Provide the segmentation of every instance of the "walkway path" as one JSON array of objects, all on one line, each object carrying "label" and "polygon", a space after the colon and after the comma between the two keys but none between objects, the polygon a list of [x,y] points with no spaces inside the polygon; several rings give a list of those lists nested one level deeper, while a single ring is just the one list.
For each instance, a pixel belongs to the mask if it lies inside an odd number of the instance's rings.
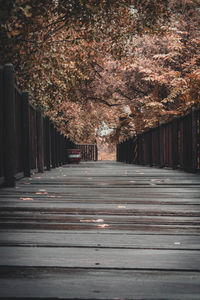
[{"label": "walkway path", "polygon": [[176,171],[144,167],[111,162],[89,162],[78,165],[69,165],[41,174],[35,174],[32,178],[19,181],[15,189],[0,189],[0,298],[37,299],[41,298],[62,299],[93,299],[176,300],[200,300],[200,176]]}]

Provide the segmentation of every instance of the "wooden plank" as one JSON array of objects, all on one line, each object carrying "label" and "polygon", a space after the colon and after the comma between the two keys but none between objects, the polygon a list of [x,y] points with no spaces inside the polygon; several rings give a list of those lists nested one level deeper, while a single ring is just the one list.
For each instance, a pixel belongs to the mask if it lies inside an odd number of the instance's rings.
[{"label": "wooden plank", "polygon": [[[113,215],[145,215],[149,216],[154,215],[173,216],[187,216],[200,217],[199,205],[191,205],[187,207],[179,205],[156,205],[145,205],[137,204],[137,206],[134,204],[127,204],[125,208],[121,207],[117,202],[117,205],[113,203],[107,205],[99,203],[85,203],[83,202],[79,203],[77,208],[77,203],[69,202],[68,203],[57,201],[57,203],[50,201],[48,203],[49,197],[42,201],[34,201],[34,199],[26,202],[26,198],[33,196],[30,194],[26,194],[19,197],[13,204],[13,201],[8,201],[8,203],[3,202],[0,206],[3,210],[3,207],[28,210],[34,209],[35,211],[39,210],[49,212],[61,213],[76,214],[85,214],[90,215],[90,214]],[[124,204],[123,202],[120,203]]]},{"label": "wooden plank", "polygon": [[100,299],[115,300],[113,299],[158,300],[199,300],[200,288],[199,282],[200,280],[200,274],[196,272],[188,272],[186,273],[180,272],[138,271],[100,270],[67,269],[61,269],[21,268],[17,269],[13,268],[1,268],[1,274],[4,274],[5,279],[0,281],[1,298],[14,297],[12,298],[39,299]]},{"label": "wooden plank", "polygon": [[36,174],[30,179],[26,178],[18,182],[15,189],[1,189],[0,194],[0,261],[0,298],[16,298],[37,299],[41,298],[70,299],[99,299],[173,300],[199,300],[200,288],[200,264],[199,260],[200,248],[200,193],[199,176],[194,174],[188,174],[176,171],[155,169],[145,167],[115,163],[93,162],[87,162],[58,168],[50,173]]},{"label": "wooden plank", "polygon": [[12,231],[0,231],[0,245],[21,246],[30,246],[62,247],[68,247],[113,248],[126,248],[133,249],[131,248],[156,249],[177,249],[200,250],[200,236],[194,235],[168,235],[134,234],[129,232],[122,234],[117,233],[101,232],[98,233],[94,232],[86,233],[88,232],[70,231],[35,231],[16,230]]},{"label": "wooden plank", "polygon": [[152,205],[155,204],[162,205],[160,204],[177,205],[183,205],[181,206],[188,205],[189,208],[191,205],[195,205],[200,206],[199,198],[183,198],[185,199],[169,198],[171,199],[166,198],[158,199],[160,198],[149,199],[146,197],[142,198],[134,197],[126,197],[125,199],[120,195],[114,197],[110,196],[111,197],[107,198],[103,195],[89,195],[79,194],[79,195],[70,192],[67,196],[64,193],[60,194],[52,192],[48,192],[48,196],[28,193],[22,192],[16,193],[8,193],[10,192],[4,193],[0,195],[1,204],[5,203],[3,202],[9,203],[9,202],[14,204],[17,201],[22,197],[20,196],[26,194],[31,195],[35,202],[47,202],[46,200],[51,202],[57,198],[57,202],[63,202],[68,203],[72,202],[77,204],[83,202],[101,204],[111,204],[115,203],[116,205],[125,204],[134,204],[136,208],[138,204]]},{"label": "wooden plank", "polygon": [[199,251],[195,250],[192,251],[188,250],[165,250],[137,249],[96,249],[86,248],[88,249],[80,248],[64,248],[34,247],[5,247],[0,247],[0,266],[46,267],[84,268],[122,269],[156,270],[164,270],[169,271],[174,270],[193,271],[200,272],[200,268]]},{"label": "wooden plank", "polygon": [[122,216],[114,215],[116,216],[102,215],[98,215],[98,219],[93,215],[72,215],[47,212],[45,213],[39,213],[35,212],[33,215],[29,212],[28,214],[23,212],[17,212],[13,213],[3,211],[5,212],[0,213],[1,218],[1,222],[10,223],[8,222],[25,223],[23,222],[29,223],[33,223],[37,222],[44,223],[62,223],[69,224],[73,223],[80,224],[85,224],[92,223],[99,224],[103,223],[112,224],[147,224],[149,225],[154,223],[156,225],[181,225],[196,226],[194,225],[200,226],[200,222],[198,217],[189,217],[171,216],[167,217],[163,216],[130,216],[124,215],[126,216]]},{"label": "wooden plank", "polygon": [[[103,230],[106,230],[113,233],[117,231],[122,233],[131,231],[136,233],[140,233],[147,232],[157,234],[161,233],[164,234],[178,234],[183,235],[187,234],[198,235],[200,234],[200,226],[184,226],[176,225],[178,226],[162,225],[124,225],[109,225],[109,228],[100,228],[101,225],[91,224],[73,224],[49,223],[39,224],[37,223],[33,224],[29,224],[25,222],[19,224],[14,222],[9,224],[0,223],[1,229],[8,229],[12,230],[16,229],[37,230],[69,230],[69,231],[73,230],[77,231],[79,230],[96,231],[97,233]],[[102,226],[107,226],[107,224],[102,224]]]}]

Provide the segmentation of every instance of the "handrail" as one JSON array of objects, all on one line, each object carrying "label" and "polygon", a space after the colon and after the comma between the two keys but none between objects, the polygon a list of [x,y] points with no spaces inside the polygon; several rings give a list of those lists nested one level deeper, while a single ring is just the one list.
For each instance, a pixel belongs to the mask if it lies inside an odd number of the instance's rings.
[{"label": "handrail", "polygon": [[7,64],[0,68],[0,152],[0,185],[13,187],[16,183],[16,179],[20,176],[30,176],[32,171],[35,170],[41,172],[60,166],[65,163],[67,163],[67,157],[65,148],[75,147],[75,143],[58,131],[55,125],[50,120],[48,116],[44,116],[41,111],[33,106],[29,101],[29,95],[27,91],[21,92],[19,88],[16,85],[14,79],[14,69],[12,64]]},{"label": "handrail", "polygon": [[122,142],[117,145],[117,161],[121,162],[162,167],[167,167],[175,169],[179,168],[189,172],[200,172],[200,110],[193,108],[185,115],[180,117],[176,117],[172,120],[166,123],[160,124],[157,128],[152,128],[127,140]]}]

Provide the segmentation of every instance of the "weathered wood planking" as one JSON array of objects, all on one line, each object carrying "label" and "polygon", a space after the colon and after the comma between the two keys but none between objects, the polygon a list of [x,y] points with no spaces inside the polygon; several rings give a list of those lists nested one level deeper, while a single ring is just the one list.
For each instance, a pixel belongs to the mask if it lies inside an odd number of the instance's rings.
[{"label": "weathered wood planking", "polygon": [[41,174],[35,174],[30,178],[25,178],[18,183],[16,188],[0,189],[0,299],[7,299],[46,299],[100,299],[173,300],[200,300],[200,176],[176,171],[149,168],[110,162],[95,162],[77,165],[69,165]]}]

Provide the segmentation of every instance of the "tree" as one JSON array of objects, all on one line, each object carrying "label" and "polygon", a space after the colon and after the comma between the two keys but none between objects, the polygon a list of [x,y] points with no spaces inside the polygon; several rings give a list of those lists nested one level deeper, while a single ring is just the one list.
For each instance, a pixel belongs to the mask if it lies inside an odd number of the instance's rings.
[{"label": "tree", "polygon": [[12,62],[16,68],[16,77],[20,86],[30,91],[32,103],[42,108],[56,123],[62,132],[77,141],[94,141],[97,133],[103,122],[113,129],[110,139],[116,140],[132,135],[156,124],[162,119],[167,119],[175,114],[183,112],[194,104],[198,105],[199,101],[199,5],[195,0],[164,1],[158,0],[151,1],[123,0],[117,1],[111,0],[91,1],[79,0],[68,1],[60,0],[49,1],[29,0],[13,0],[7,1],[0,13],[1,23],[1,63]]}]

